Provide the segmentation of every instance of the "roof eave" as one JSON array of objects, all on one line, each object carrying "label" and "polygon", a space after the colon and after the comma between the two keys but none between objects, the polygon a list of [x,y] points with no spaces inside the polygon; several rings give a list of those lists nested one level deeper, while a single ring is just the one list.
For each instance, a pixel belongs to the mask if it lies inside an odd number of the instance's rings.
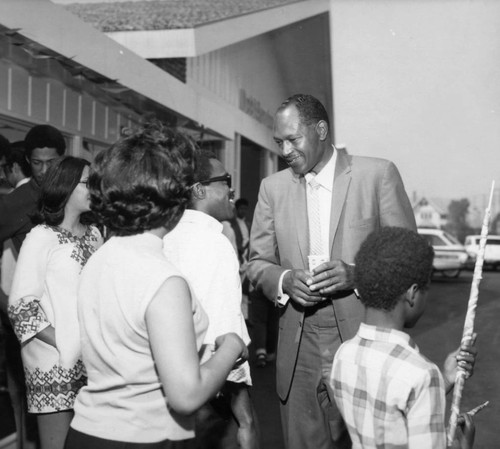
[{"label": "roof eave", "polygon": [[[64,9],[48,0],[1,0],[0,5],[0,24],[39,44],[71,61],[89,69],[136,93],[177,114],[199,123],[203,123],[212,134],[232,138],[234,131],[223,119],[223,110],[221,105],[208,99],[201,98],[184,84],[143,58],[103,34]],[[211,111],[210,115],[203,111]]]},{"label": "roof eave", "polygon": [[330,0],[309,0],[238,16],[202,25],[192,28],[173,30],[125,31],[109,32],[105,34],[137,54],[148,59],[176,58],[181,57],[195,57],[269,32],[274,30],[329,11],[330,5]]}]

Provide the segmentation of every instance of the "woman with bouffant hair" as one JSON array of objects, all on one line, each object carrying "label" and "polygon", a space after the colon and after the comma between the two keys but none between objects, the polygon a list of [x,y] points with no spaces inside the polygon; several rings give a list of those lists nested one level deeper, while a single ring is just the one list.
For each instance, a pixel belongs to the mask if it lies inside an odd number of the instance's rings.
[{"label": "woman with bouffant hair", "polygon": [[90,178],[90,187],[92,202],[92,209],[98,216],[101,222],[116,235],[124,236],[138,234],[145,231],[163,227],[168,231],[176,225],[182,215],[189,197],[193,174],[192,157],[196,147],[188,138],[158,124],[147,127],[120,140],[108,150],[98,154],[95,160],[93,173]]},{"label": "woman with bouffant hair", "polygon": [[48,170],[41,187],[36,226],[28,234],[21,248],[9,300],[9,315],[16,333],[22,345],[21,351],[26,379],[28,412],[36,414],[42,449],[62,449],[73,413],[73,405],[77,392],[86,381],[85,372],[81,358],[76,301],[78,280],[81,270],[91,255],[103,242],[97,227],[87,225],[81,217],[91,209],[87,181],[89,173],[89,163],[83,159],[67,156],[56,160]]},{"label": "woman with bouffant hair", "polygon": [[158,123],[152,123],[123,137],[110,148],[97,155],[89,182],[92,209],[113,235],[92,258],[83,271],[78,296],[78,309],[82,338],[82,352],[89,379],[88,386],[81,390],[75,405],[75,415],[65,445],[66,449],[101,448],[194,448],[194,437],[192,413],[216,394],[238,358],[247,356],[245,344],[234,334],[219,336],[217,352],[208,362],[200,366],[198,352],[208,325],[206,315],[193,297],[185,279],[163,254],[162,239],[178,222],[187,204],[192,183],[195,146],[187,137]]}]

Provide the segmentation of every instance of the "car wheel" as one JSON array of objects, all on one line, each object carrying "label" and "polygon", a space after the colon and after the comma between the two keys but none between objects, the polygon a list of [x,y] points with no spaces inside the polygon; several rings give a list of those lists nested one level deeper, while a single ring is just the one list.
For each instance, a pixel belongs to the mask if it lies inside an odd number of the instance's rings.
[{"label": "car wheel", "polygon": [[442,271],[443,276],[449,278],[457,278],[459,275],[461,271],[460,269],[456,269],[454,270],[446,270]]}]

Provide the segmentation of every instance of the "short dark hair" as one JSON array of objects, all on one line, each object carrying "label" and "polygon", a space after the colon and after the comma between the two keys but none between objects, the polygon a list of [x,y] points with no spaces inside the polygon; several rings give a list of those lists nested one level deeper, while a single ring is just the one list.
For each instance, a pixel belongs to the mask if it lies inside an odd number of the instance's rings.
[{"label": "short dark hair", "polygon": [[66,143],[62,134],[59,130],[52,126],[48,125],[37,125],[32,127],[26,135],[24,142],[25,144],[26,155],[29,159],[34,149],[39,148],[55,148],[60,157],[64,154],[66,147]]},{"label": "short dark hair", "polygon": [[64,156],[56,160],[49,168],[42,182],[40,195],[38,203],[38,214],[34,217],[34,221],[54,226],[61,224],[64,218],[64,209],[72,193],[80,181],[84,167],[90,165],[88,161],[84,159],[71,156]]},{"label": "short dark hair", "polygon": [[411,285],[416,284],[419,288],[424,289],[428,287],[432,270],[432,264],[434,253],[433,249],[426,239],[415,232],[404,228],[392,227],[385,227],[370,234],[361,246],[355,258],[354,281],[362,303],[368,307],[389,311],[393,309],[400,297]]},{"label": "short dark hair", "polygon": [[190,187],[193,183],[195,143],[187,136],[156,121],[145,124],[137,130],[124,130],[125,135],[109,148],[98,153],[92,165],[89,180],[91,208],[97,215],[99,221],[117,235],[132,235],[163,226],[168,230],[173,229],[182,216],[190,196]]},{"label": "short dark hair", "polygon": [[11,150],[9,155],[7,159],[6,169],[11,172],[13,167],[14,163],[18,164],[22,172],[25,177],[31,177],[31,168],[26,158],[26,154],[24,148],[24,142],[15,142],[11,144]]},{"label": "short dark hair", "polygon": [[213,151],[205,149],[198,149],[195,153],[195,162],[194,181],[195,183],[206,180],[210,178],[212,173],[212,166],[209,160],[218,159]]},{"label": "short dark hair", "polygon": [[283,110],[292,105],[297,108],[301,121],[307,125],[314,124],[322,120],[326,122],[329,128],[330,124],[328,114],[324,106],[318,99],[311,95],[305,94],[294,94],[283,102],[278,109],[278,111]]},{"label": "short dark hair", "polygon": [[0,134],[0,159],[4,157],[7,159],[9,155],[11,149],[11,145],[8,139],[4,137],[4,136]]},{"label": "short dark hair", "polygon": [[249,201],[244,198],[239,198],[239,199],[235,201],[235,208],[237,209],[241,206],[249,206]]}]

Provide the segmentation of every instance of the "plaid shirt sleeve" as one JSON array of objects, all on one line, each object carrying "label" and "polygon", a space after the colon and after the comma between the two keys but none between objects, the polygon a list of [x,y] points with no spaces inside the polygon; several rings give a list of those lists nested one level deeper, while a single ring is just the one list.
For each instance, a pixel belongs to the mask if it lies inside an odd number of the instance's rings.
[{"label": "plaid shirt sleeve", "polygon": [[445,405],[444,382],[442,377],[437,367],[432,368],[434,369],[428,371],[428,375],[421,384],[416,389],[412,391],[412,397],[409,398],[408,405],[407,419],[408,427],[408,449],[435,448],[446,448],[444,416]]}]

